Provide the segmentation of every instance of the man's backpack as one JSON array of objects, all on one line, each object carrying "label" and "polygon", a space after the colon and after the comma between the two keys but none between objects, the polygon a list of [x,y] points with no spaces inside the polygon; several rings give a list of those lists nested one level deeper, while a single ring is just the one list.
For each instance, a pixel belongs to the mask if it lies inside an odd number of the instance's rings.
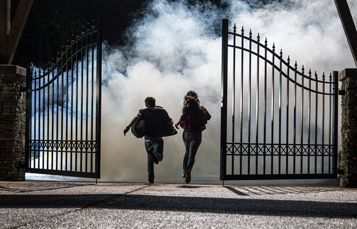
[{"label": "man's backpack", "polygon": [[168,116],[167,111],[160,107],[156,107],[154,108],[148,108],[144,111],[150,114],[146,116],[150,117],[149,118],[148,120],[142,119],[140,119],[132,126],[131,131],[136,138],[140,138],[146,135],[147,135],[152,138],[157,138],[171,136],[177,134],[177,132],[173,125],[169,125],[168,120]]}]

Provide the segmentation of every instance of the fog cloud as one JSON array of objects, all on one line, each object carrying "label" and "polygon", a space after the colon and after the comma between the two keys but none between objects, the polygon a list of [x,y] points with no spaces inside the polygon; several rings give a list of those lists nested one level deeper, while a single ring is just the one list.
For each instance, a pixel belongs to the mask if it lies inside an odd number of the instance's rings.
[{"label": "fog cloud", "polygon": [[[235,22],[239,30],[243,26],[247,31],[252,30],[254,37],[259,33],[262,38],[267,37],[270,48],[274,42],[278,50],[282,49],[285,57],[289,55],[292,61],[297,61],[300,67],[303,63],[306,68],[311,68],[321,74],[354,66],[353,61],[335,5],[333,0],[290,0],[285,3],[274,3],[266,5],[257,5],[247,4],[247,1],[226,1],[226,9],[220,9],[208,3],[188,6],[185,0],[176,1],[172,3],[166,0],[152,0],[146,10],[127,31],[128,45],[116,48],[105,46],[103,58],[103,79],[102,138],[102,160],[101,171],[102,181],[119,181],[136,182],[147,181],[146,156],[143,139],[136,139],[130,132],[124,138],[123,131],[140,108],[144,108],[144,99],[148,96],[155,97],[158,105],[163,106],[175,122],[180,118],[183,97],[188,90],[195,90],[199,95],[201,102],[211,114],[212,118],[203,134],[203,140],[196,157],[196,163],[193,169],[193,182],[215,182],[219,180],[219,170],[221,63],[221,45],[220,28],[222,18],[229,18],[231,27]],[[179,130],[178,135],[164,139],[164,160],[155,167],[156,182],[184,182],[181,177],[184,148],[181,137],[183,130]],[[352,12],[357,12],[357,2],[348,1]]]}]

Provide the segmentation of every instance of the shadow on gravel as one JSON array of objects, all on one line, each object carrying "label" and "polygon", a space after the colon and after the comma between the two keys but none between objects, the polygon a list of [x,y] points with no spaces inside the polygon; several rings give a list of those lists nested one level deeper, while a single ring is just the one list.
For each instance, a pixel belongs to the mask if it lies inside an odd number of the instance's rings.
[{"label": "shadow on gravel", "polygon": [[182,188],[193,189],[197,188],[201,188],[202,186],[188,185],[182,185],[178,187]]},{"label": "shadow on gravel", "polygon": [[311,188],[301,187],[303,188],[295,187],[280,187],[258,186],[242,186],[236,187],[224,186],[226,189],[240,196],[244,196],[265,195],[279,195],[294,194],[315,193],[320,193],[332,191],[335,189],[323,188]]},{"label": "shadow on gravel", "polygon": [[351,203],[321,202],[310,201],[279,200],[220,198],[192,197],[159,196],[145,195],[138,195],[124,194],[126,195],[102,194],[68,195],[0,195],[0,208],[82,208],[115,209],[146,210],[169,211],[204,212],[205,213],[222,213],[256,215],[285,216],[318,217],[341,218],[352,218],[357,217],[357,203]]},{"label": "shadow on gravel", "polygon": [[227,186],[224,187],[229,190],[238,195],[243,196],[249,196],[249,194],[245,193],[242,192],[237,190],[237,189]]}]

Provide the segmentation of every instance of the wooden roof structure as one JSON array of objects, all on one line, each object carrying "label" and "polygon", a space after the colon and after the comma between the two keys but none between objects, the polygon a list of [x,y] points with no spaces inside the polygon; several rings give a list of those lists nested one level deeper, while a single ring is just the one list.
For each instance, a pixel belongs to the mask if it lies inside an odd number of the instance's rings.
[{"label": "wooden roof structure", "polygon": [[30,11],[31,7],[33,3],[33,0],[20,0],[12,23],[11,22],[11,0],[0,0],[0,64],[12,64],[13,59],[20,39]]},{"label": "wooden roof structure", "polygon": [[348,43],[354,59],[355,64],[357,67],[357,33],[356,29],[350,10],[348,6],[347,0],[335,0],[335,3],[342,23]]},{"label": "wooden roof structure", "polygon": [[[27,20],[32,5],[34,0],[20,0],[17,10],[12,23],[11,22],[11,0],[0,0],[0,64],[12,64],[13,59],[23,30]],[[347,0],[334,0],[342,23],[349,46],[356,65],[357,67],[357,33],[355,25],[350,11],[348,5]]]}]

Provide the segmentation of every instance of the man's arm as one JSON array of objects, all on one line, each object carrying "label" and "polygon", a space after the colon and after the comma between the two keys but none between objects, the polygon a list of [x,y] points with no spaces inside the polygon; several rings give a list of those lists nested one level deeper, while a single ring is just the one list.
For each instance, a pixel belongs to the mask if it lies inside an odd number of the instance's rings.
[{"label": "man's arm", "polygon": [[138,121],[141,117],[142,116],[138,115],[134,117],[129,124],[124,130],[124,137],[128,131],[129,131],[130,127]]},{"label": "man's arm", "polygon": [[[174,122],[170,116],[169,116],[168,112],[164,109],[162,108],[163,113],[158,113],[163,117],[161,118],[166,118],[164,117],[165,115],[168,121],[168,124],[171,125],[175,124],[174,123]],[[164,120],[166,119],[162,119]]]}]

